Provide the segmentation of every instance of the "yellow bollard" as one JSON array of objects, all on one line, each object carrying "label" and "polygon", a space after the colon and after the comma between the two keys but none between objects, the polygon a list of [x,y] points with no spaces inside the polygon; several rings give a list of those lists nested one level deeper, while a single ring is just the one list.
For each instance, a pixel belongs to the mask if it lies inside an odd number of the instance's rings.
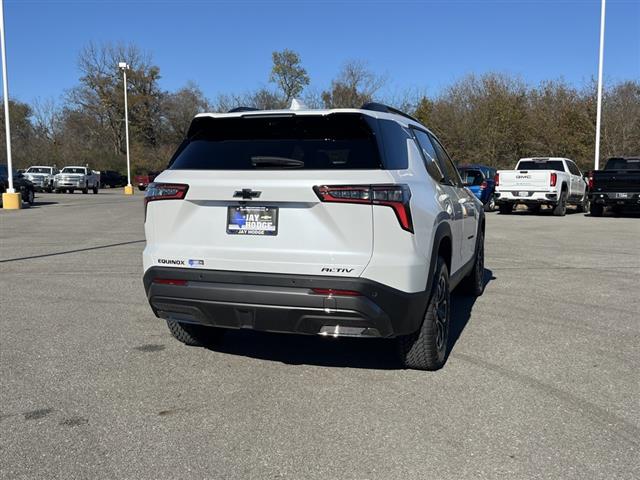
[{"label": "yellow bollard", "polygon": [[21,209],[22,205],[21,193],[3,193],[2,196],[3,209],[13,209],[11,210]]},{"label": "yellow bollard", "polygon": [[129,184],[124,187],[124,194],[127,195],[133,195],[134,193],[133,186]]}]

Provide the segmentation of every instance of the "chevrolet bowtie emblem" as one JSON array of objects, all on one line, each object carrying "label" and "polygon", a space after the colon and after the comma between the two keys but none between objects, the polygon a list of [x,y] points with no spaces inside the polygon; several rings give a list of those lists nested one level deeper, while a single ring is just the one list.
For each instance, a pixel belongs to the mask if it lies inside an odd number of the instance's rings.
[{"label": "chevrolet bowtie emblem", "polygon": [[241,189],[243,190],[235,191],[233,198],[251,199],[260,197],[261,193],[260,191],[254,191],[251,189]]}]

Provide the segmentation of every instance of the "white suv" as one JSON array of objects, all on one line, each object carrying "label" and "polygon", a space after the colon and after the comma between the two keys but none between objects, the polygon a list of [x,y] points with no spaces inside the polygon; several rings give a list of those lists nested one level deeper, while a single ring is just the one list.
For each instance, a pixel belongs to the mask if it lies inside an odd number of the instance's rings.
[{"label": "white suv", "polygon": [[450,291],[463,280],[476,296],[483,292],[484,254],[484,217],[482,205],[463,185],[455,166],[435,136],[415,119],[383,104],[368,104],[358,109],[260,111],[243,107],[224,114],[200,114],[192,122],[187,137],[170,161],[167,169],[147,188],[145,202],[144,286],[154,314],[166,320],[174,337],[188,345],[203,345],[217,341],[227,328],[320,335],[396,338],[402,360],[407,367],[432,370],[440,368],[447,358],[450,317]]}]

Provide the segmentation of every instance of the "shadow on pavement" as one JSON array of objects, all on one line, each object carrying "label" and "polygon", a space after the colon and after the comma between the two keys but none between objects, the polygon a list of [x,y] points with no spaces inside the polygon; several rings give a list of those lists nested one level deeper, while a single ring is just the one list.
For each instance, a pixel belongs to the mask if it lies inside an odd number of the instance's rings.
[{"label": "shadow on pavement", "polygon": [[36,208],[44,206],[53,205],[57,204],[60,202],[52,201],[40,201],[36,199],[34,205],[32,205],[26,208]]},{"label": "shadow on pavement", "polygon": [[142,239],[140,240],[136,240],[124,242],[115,243],[84,248],[70,250],[59,252],[50,253],[28,256],[4,259],[0,260],[0,263],[6,263],[16,261],[35,259],[63,255],[96,250],[109,248],[133,244],[142,243],[146,241]]},{"label": "shadow on pavement", "polygon": [[[276,361],[291,365],[307,365],[387,370],[403,368],[397,359],[395,341],[387,339],[331,338],[302,335],[294,335],[258,332],[246,330],[228,332],[221,344],[210,349],[222,353],[272,361]],[[454,347],[471,317],[471,312],[476,298],[453,292],[449,345],[449,352]],[[485,269],[485,285],[495,278],[491,270]]]}]

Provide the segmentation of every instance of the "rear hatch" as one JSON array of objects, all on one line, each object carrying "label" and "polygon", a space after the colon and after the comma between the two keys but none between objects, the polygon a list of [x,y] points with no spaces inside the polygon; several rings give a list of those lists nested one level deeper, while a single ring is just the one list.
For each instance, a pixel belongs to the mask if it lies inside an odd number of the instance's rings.
[{"label": "rear hatch", "polygon": [[[391,183],[394,179],[384,168],[374,129],[375,119],[359,114],[336,113],[329,115],[249,115],[242,117],[197,117],[190,130],[189,139],[179,149],[167,169],[155,180],[155,184],[173,183],[189,185],[183,201],[152,201],[147,204],[145,266],[162,265],[237,271],[326,275],[359,276],[371,258],[373,247],[372,205],[368,203],[323,202],[313,188],[328,185],[362,185]],[[353,195],[353,189],[344,194]]]}]

